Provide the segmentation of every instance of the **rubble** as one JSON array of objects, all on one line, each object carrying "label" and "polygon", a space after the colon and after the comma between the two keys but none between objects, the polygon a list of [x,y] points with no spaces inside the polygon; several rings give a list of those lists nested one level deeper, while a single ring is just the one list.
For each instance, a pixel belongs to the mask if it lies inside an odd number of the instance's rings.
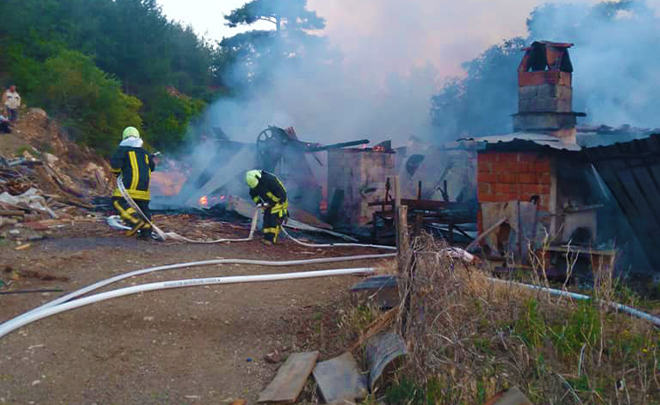
[{"label": "rubble", "polygon": [[[79,145],[69,139],[65,131],[41,109],[29,109],[19,120],[1,149],[0,162],[0,237],[31,238],[35,240],[41,236],[34,231],[43,232],[62,223],[49,221],[62,221],[79,220],[93,208],[91,202],[94,197],[108,194],[111,189],[111,171],[108,163],[91,149]],[[14,229],[5,230],[9,227],[26,227],[33,232],[24,232]]]}]

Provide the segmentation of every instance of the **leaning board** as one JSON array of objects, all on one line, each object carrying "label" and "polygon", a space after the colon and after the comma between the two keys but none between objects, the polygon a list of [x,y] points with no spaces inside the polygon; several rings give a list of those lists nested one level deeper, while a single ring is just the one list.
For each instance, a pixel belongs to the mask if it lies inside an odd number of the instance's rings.
[{"label": "leaning board", "polygon": [[258,403],[271,402],[277,402],[294,403],[302,390],[308,377],[311,373],[319,356],[319,351],[314,352],[296,353],[291,354],[280,368],[275,378],[259,396]]}]

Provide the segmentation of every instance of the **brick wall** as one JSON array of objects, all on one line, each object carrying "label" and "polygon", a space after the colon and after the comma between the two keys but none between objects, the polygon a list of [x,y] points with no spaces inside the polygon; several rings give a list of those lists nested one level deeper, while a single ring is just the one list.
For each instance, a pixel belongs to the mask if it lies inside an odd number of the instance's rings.
[{"label": "brick wall", "polygon": [[539,195],[540,209],[548,212],[550,203],[553,163],[551,156],[543,156],[533,152],[483,152],[478,154],[478,171],[477,178],[479,202],[503,202],[515,200],[524,201],[529,201],[533,195]]}]

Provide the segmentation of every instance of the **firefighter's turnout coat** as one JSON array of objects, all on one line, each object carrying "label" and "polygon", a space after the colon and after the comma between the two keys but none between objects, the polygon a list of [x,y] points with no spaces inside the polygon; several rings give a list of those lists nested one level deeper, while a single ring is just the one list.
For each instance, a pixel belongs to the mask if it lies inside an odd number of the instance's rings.
[{"label": "firefighter's turnout coat", "polygon": [[[142,147],[130,146],[129,142],[124,141],[120,145],[111,158],[111,165],[113,173],[118,176],[121,174],[124,186],[128,194],[135,200],[150,201],[150,183],[151,173],[155,168],[154,162],[146,151]],[[112,197],[122,197],[119,189],[115,189]]]},{"label": "firefighter's turnout coat", "polygon": [[288,208],[287,193],[285,188],[281,181],[274,175],[268,172],[262,170],[258,185],[254,188],[250,189],[250,195],[253,201],[257,204],[264,204],[268,205],[264,212],[264,233],[266,239],[275,242],[280,231],[282,223],[288,216]]}]

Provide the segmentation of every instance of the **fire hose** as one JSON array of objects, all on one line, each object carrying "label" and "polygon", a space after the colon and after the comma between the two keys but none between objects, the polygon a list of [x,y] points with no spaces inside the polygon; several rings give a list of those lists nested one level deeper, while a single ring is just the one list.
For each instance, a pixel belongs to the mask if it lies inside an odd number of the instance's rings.
[{"label": "fire hose", "polygon": [[[585,300],[594,299],[593,297],[587,295],[576,293],[545,287],[504,280],[493,278],[489,278],[488,280],[495,283],[509,284],[523,288],[539,291],[546,292],[552,295],[567,297],[580,300]],[[615,309],[637,317],[652,323],[656,326],[660,328],[660,318],[628,306],[614,302],[595,299],[595,301],[604,303]]]},{"label": "fire hose", "polygon": [[[228,242],[244,242],[253,240],[255,231],[257,226],[259,208],[255,209],[252,219],[249,236],[247,238],[233,239],[220,239],[208,241],[190,239],[173,232],[164,232],[149,219],[147,217],[126,190],[120,175],[117,179],[117,185],[120,192],[123,197],[127,202],[138,214],[142,219],[150,224],[160,239],[164,240],[169,238],[190,243],[204,243],[208,244]],[[317,244],[312,244],[303,242],[293,237],[282,227],[283,233],[294,242],[303,246],[316,248],[331,247],[361,247],[388,250],[395,250],[398,248],[392,246],[354,243]]]},{"label": "fire hose", "polygon": [[320,264],[362,260],[377,259],[392,257],[396,256],[395,252],[386,254],[376,254],[312,259],[281,261],[273,261],[242,259],[215,259],[202,261],[182,263],[152,267],[121,274],[108,279],[104,280],[70,293],[36,308],[5,323],[9,323],[27,315],[74,299],[90,292],[125,279],[159,271],[171,270],[194,267],[223,264],[242,264],[275,267],[283,267],[290,266]]},{"label": "fire hose", "polygon": [[23,326],[44,318],[94,303],[124,296],[152,291],[177,288],[224,284],[265,282],[346,275],[374,274],[375,268],[351,268],[349,269],[338,269],[277,274],[204,278],[169,281],[152,283],[118,289],[85,297],[69,302],[51,306],[37,311],[32,311],[0,325],[0,338]]},{"label": "fire hose", "polygon": [[117,179],[117,187],[123,197],[127,202],[143,220],[150,224],[153,230],[161,240],[172,239],[190,243],[210,244],[228,242],[246,242],[252,240],[257,226],[258,213],[258,209],[253,213],[250,232],[247,238],[231,239],[226,239],[226,238],[208,241],[204,240],[196,240],[190,239],[173,232],[164,232],[151,221],[144,213],[126,190],[124,185],[122,176],[120,175]]}]

